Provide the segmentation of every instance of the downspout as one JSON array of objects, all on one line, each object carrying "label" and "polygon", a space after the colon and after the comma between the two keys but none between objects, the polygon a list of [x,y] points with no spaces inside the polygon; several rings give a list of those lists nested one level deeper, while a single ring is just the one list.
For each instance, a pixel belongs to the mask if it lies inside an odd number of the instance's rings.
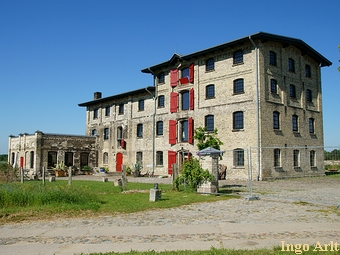
[{"label": "downspout", "polygon": [[146,87],[145,90],[153,97],[154,105],[154,111],[152,117],[152,171],[151,176],[153,176],[155,172],[155,122],[156,110],[156,106],[157,92],[156,79],[155,75],[149,67],[148,69],[150,72],[154,77],[154,83],[155,91],[153,95]]},{"label": "downspout", "polygon": [[260,166],[261,162],[260,157],[260,131],[259,112],[259,83],[258,78],[259,80],[259,73],[258,75],[259,70],[258,63],[258,48],[252,39],[250,35],[249,37],[249,41],[250,40],[254,47],[255,52],[256,70],[256,121],[257,129],[256,127],[257,133],[257,150],[258,168],[257,181],[261,180],[261,168]]}]

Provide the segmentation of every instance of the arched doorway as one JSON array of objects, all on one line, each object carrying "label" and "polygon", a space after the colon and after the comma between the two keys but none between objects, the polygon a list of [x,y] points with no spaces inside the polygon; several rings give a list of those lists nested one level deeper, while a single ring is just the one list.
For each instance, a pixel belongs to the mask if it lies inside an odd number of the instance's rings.
[{"label": "arched doorway", "polygon": [[122,171],[123,155],[122,153],[117,153],[116,156],[116,170],[117,172],[121,172]]}]

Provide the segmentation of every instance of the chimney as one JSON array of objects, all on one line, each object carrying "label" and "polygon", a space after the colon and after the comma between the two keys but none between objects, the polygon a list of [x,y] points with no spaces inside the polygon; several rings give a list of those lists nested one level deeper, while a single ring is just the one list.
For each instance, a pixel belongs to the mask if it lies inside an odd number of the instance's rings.
[{"label": "chimney", "polygon": [[102,98],[102,93],[100,92],[94,92],[94,100]]}]

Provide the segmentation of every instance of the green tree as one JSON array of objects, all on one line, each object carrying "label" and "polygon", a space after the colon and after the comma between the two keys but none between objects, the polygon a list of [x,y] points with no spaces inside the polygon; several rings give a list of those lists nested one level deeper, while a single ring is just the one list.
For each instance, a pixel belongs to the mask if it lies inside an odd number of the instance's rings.
[{"label": "green tree", "polygon": [[0,161],[4,161],[7,162],[8,156],[7,154],[1,154],[0,157]]},{"label": "green tree", "polygon": [[175,179],[174,182],[175,186],[178,191],[180,187],[180,185],[184,184],[186,185],[193,190],[196,190],[199,185],[206,181],[213,181],[214,177],[208,170],[204,170],[201,166],[199,160],[194,158],[191,158],[191,159],[184,162],[182,166],[182,174]]},{"label": "green tree", "polygon": [[206,128],[207,127],[199,127],[194,130],[194,135],[193,137],[196,141],[197,139],[197,146],[199,150],[206,149],[204,148],[211,147],[215,149],[220,150],[220,146],[224,144],[223,143],[217,136],[218,134],[218,130],[216,129],[215,128],[213,132],[208,132]]}]

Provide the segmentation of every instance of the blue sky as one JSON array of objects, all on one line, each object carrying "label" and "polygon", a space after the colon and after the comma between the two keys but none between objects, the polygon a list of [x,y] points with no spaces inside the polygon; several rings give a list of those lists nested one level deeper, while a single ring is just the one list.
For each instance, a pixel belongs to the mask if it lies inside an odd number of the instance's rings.
[{"label": "blue sky", "polygon": [[339,65],[340,54],[337,47],[340,43],[339,20],[340,2],[336,0],[313,1],[297,0],[275,0],[201,1],[174,0],[170,1],[150,0],[126,0],[122,1],[96,0],[0,0],[0,106],[1,110],[0,139],[0,154],[7,154],[9,134],[34,133],[37,129],[46,133],[85,134],[85,108],[78,107],[78,103],[92,100],[94,91],[101,91],[104,97],[153,85],[152,75],[140,73],[145,68],[167,60],[176,52],[180,54],[188,54],[261,31],[301,39],[331,61],[334,65],[322,68],[324,124],[325,146],[340,146],[340,137],[339,132],[340,120],[338,116],[340,88],[340,73],[336,70]]}]

